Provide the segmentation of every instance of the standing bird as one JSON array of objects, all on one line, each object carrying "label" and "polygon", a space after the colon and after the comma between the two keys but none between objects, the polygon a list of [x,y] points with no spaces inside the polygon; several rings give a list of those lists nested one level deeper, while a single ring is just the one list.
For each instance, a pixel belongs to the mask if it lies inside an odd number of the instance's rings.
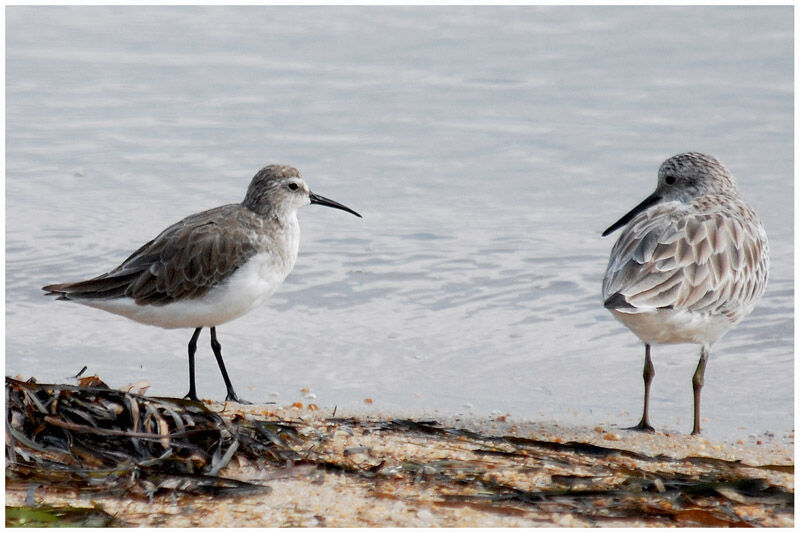
[{"label": "standing bird", "polygon": [[189,391],[185,398],[197,401],[194,360],[197,340],[203,327],[210,327],[212,348],[227,389],[226,400],[244,403],[236,394],[226,371],[215,327],[239,317],[265,302],[293,269],[298,253],[300,237],[297,209],[308,204],[318,204],[343,210],[360,217],[358,213],[343,205],[311,192],[297,169],[284,165],[270,165],[261,169],[253,178],[242,203],[225,205],[191,215],[172,225],[137,250],[115,269],[85,281],[49,285],[42,288],[50,295],[124,316],[141,323],[168,328],[196,328],[188,345],[189,365]]},{"label": "standing bird", "polygon": [[604,237],[622,227],[622,233],[612,249],[602,288],[604,306],[645,343],[644,386],[644,408],[641,421],[631,429],[653,431],[648,415],[650,385],[655,374],[650,355],[650,344],[692,343],[701,345],[700,359],[693,377],[694,415],[693,434],[700,434],[700,395],[712,344],[730,328],[750,313],[766,288],[769,266],[768,241],[762,221],[740,196],[733,176],[716,158],[691,151],[671,157],[660,166],[656,191],[602,233]]}]

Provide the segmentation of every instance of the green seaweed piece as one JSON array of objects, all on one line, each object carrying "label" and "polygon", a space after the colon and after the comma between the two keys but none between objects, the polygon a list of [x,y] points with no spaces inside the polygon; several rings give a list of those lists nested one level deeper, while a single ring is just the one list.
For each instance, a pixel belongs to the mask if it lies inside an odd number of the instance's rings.
[{"label": "green seaweed piece", "polygon": [[99,508],[56,507],[52,506],[22,506],[18,507],[6,506],[5,511],[5,527],[108,527],[112,525],[120,525],[115,518]]}]

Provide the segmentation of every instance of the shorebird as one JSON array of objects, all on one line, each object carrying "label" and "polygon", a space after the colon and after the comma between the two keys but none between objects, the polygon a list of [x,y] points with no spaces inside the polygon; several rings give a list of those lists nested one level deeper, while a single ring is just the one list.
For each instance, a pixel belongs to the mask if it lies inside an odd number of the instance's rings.
[{"label": "shorebird", "polygon": [[750,313],[766,288],[769,266],[768,241],[762,221],[739,195],[733,175],[715,158],[704,154],[692,152],[674,155],[660,166],[656,191],[602,233],[604,237],[622,227],[622,233],[612,249],[602,288],[604,306],[645,343],[644,386],[644,407],[641,421],[631,429],[653,431],[648,414],[650,386],[655,373],[650,354],[650,344],[692,343],[701,345],[700,358],[692,379],[694,407],[693,435],[700,433],[700,396],[712,344],[730,328]]},{"label": "shorebird", "polygon": [[226,371],[216,333],[216,327],[243,315],[264,303],[280,285],[292,270],[297,257],[300,237],[297,209],[308,204],[317,204],[343,210],[360,217],[358,213],[339,203],[311,192],[297,169],[284,165],[268,165],[252,178],[242,203],[225,205],[191,215],[172,225],[134,252],[117,267],[108,272],[84,281],[48,285],[42,288],[47,294],[120,315],[141,323],[168,328],[195,328],[188,345],[189,367],[189,391],[185,398],[197,400],[194,362],[197,340],[203,327],[210,328],[211,346],[227,389],[226,400],[244,403],[236,394]]}]

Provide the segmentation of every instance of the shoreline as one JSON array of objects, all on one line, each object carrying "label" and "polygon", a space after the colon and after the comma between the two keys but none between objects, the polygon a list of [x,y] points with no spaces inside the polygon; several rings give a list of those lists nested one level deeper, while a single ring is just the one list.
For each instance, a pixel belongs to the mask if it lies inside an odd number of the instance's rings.
[{"label": "shoreline", "polygon": [[[153,411],[155,404],[177,411],[185,407],[195,421],[201,414],[223,421],[222,434],[236,433],[240,436],[231,445],[219,446],[201,476],[153,474],[150,470],[139,471],[140,482],[112,495],[91,487],[34,481],[6,468],[6,506],[72,506],[108,514],[111,525],[152,526],[349,526],[444,527],[595,526],[794,526],[793,450],[780,442],[768,442],[759,446],[718,443],[691,436],[640,433],[609,428],[518,423],[504,418],[411,419],[382,414],[332,413],[332,409],[284,406],[205,403],[201,406],[175,399],[158,399],[120,393]],[[177,450],[180,432],[162,427],[153,431],[153,440]],[[70,424],[49,419],[62,429]]]}]

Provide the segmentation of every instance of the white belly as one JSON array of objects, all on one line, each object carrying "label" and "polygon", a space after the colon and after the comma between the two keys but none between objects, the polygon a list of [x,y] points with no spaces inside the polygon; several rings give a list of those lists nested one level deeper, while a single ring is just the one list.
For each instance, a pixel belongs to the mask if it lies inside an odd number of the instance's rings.
[{"label": "white belly", "polygon": [[225,323],[241,316],[264,303],[277,289],[292,269],[294,261],[287,265],[272,254],[262,253],[254,256],[223,283],[213,288],[201,297],[189,300],[176,301],[165,305],[137,305],[132,298],[121,298],[110,300],[73,300],[82,304],[114,313],[145,324],[159,326],[164,328],[203,327],[212,327]]},{"label": "white belly", "polygon": [[643,312],[625,312],[621,310],[611,309],[612,314],[625,325],[644,342],[648,344],[676,344],[681,343],[712,344],[722,336],[734,323],[724,315],[701,314],[683,310],[662,309]]}]

